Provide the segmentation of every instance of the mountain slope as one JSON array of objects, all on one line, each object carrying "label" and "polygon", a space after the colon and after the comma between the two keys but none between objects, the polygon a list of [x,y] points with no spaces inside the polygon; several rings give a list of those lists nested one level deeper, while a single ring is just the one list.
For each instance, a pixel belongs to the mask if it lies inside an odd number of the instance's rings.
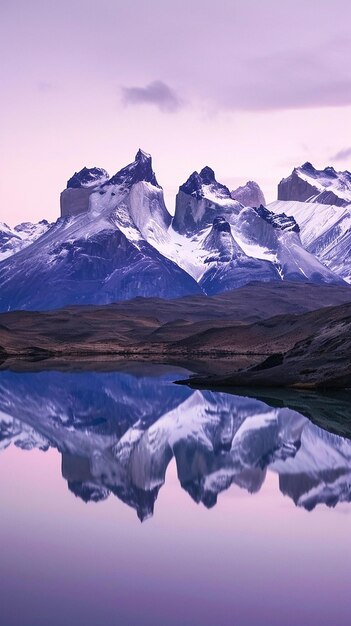
[{"label": "mountain slope", "polygon": [[270,204],[268,208],[274,212],[285,212],[294,217],[301,229],[301,240],[306,249],[314,255],[331,270],[348,282],[351,282],[351,258],[350,254],[351,244],[351,204],[344,207],[313,202],[279,201]]},{"label": "mountain slope", "polygon": [[231,351],[240,354],[245,350],[252,354],[256,352],[261,355],[259,361],[245,369],[236,367],[233,360],[233,372],[227,376],[213,376],[202,379],[194,379],[195,384],[232,386],[271,387],[295,387],[305,389],[351,389],[351,362],[349,357],[351,346],[351,304],[344,305],[322,309],[296,316],[278,316],[240,329],[228,328],[208,330],[178,342],[186,348],[189,354],[192,350],[209,354],[213,350]]},{"label": "mountain slope", "polygon": [[293,217],[299,225],[301,233],[301,239],[305,248],[314,255],[331,270],[347,281],[351,283],[351,262],[350,258],[351,238],[351,173],[347,171],[337,172],[331,167],[327,167],[323,170],[318,170],[309,163],[294,169],[291,175],[280,182],[278,186],[278,200],[270,204],[268,208],[275,213],[285,212]]}]

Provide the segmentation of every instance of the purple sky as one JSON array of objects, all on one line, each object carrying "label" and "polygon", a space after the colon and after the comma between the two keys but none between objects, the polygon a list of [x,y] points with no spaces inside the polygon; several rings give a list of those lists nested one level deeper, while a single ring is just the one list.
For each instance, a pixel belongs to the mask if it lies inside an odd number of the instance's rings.
[{"label": "purple sky", "polygon": [[215,169],[218,179],[234,188],[252,178],[260,183],[269,201],[276,198],[276,183],[296,165],[309,160],[319,167],[331,164],[340,169],[351,168],[351,39],[350,34],[351,6],[349,0],[217,0],[98,0],[61,0],[57,3],[46,0],[0,0],[1,93],[0,118],[1,153],[0,220],[13,224],[23,220],[54,219],[59,213],[59,194],[72,174],[86,165],[105,167],[111,175],[131,160],[139,147],[152,153],[157,176],[165,190],[168,207],[173,212],[175,191],[193,170],[208,164]]},{"label": "purple sky", "polygon": [[174,461],[168,466],[165,485],[160,491],[153,518],[141,525],[132,509],[113,496],[104,502],[87,504],[74,497],[61,477],[59,456],[56,452],[22,451],[11,446],[0,454],[0,478],[1,500],[0,533],[7,540],[2,543],[0,566],[1,588],[1,616],[3,625],[26,624],[33,615],[37,626],[116,624],[214,625],[218,624],[306,626],[345,626],[349,624],[350,608],[349,580],[351,575],[350,516],[346,503],[333,509],[320,505],[311,513],[295,506],[291,499],[280,494],[277,476],[269,472],[261,491],[252,495],[233,485],[219,496],[217,505],[209,510],[193,501],[179,485]]}]

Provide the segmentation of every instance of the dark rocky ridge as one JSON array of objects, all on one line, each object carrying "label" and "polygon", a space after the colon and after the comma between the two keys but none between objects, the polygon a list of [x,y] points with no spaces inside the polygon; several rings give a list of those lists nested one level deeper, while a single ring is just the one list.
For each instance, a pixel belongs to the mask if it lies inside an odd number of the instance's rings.
[{"label": "dark rocky ridge", "polygon": [[295,220],[292,216],[288,216],[284,213],[276,214],[269,210],[265,206],[261,205],[254,209],[260,217],[261,217],[275,228],[291,231],[298,233],[300,232],[299,226]]},{"label": "dark rocky ridge", "polygon": [[[278,284],[256,284],[213,298],[201,296],[183,298],[169,302],[153,299],[138,298],[133,301],[102,307],[77,307],[46,313],[22,312],[5,313],[0,316],[0,343],[2,350],[3,367],[13,366],[18,358],[36,359],[103,356],[143,359],[157,358],[160,362],[173,362],[197,371],[211,374],[210,378],[195,380],[194,384],[274,386],[307,386],[313,388],[323,386],[345,387],[349,384],[351,369],[351,288],[276,283]],[[326,308],[319,308],[323,302]],[[215,378],[215,373],[223,375]]]},{"label": "dark rocky ridge", "polygon": [[[270,319],[264,322],[253,325],[241,333],[240,343],[248,348],[257,350],[260,345],[263,352],[264,344],[269,344],[270,354],[259,362],[247,368],[237,369],[227,376],[212,376],[192,379],[190,384],[198,385],[270,387],[292,387],[304,389],[338,389],[351,388],[351,304],[346,304],[296,316],[284,316]],[[190,341],[192,347],[196,341],[197,350],[201,347],[207,349],[215,343],[217,347],[225,344],[222,331],[216,330],[206,336],[192,337]]]}]

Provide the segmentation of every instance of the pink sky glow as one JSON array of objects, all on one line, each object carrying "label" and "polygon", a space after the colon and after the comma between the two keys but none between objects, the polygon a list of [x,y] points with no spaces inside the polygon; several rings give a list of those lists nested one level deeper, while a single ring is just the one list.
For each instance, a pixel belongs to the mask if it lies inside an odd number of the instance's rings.
[{"label": "pink sky glow", "polygon": [[59,194],[72,174],[86,165],[104,167],[111,175],[132,160],[139,146],[152,154],[157,177],[165,191],[167,206],[173,213],[175,192],[193,170],[209,165],[215,170],[218,180],[233,188],[253,178],[261,185],[268,201],[275,200],[277,182],[295,166],[308,160],[320,168],[331,164],[338,169],[351,169],[351,43],[350,30],[351,6],[348,0],[285,0],[220,0],[215,3],[209,0],[130,0],[126,2],[119,0],[62,0],[58,3],[45,0],[0,0],[1,87],[0,122],[1,148],[0,221],[13,225],[21,221],[53,220],[59,215]]}]

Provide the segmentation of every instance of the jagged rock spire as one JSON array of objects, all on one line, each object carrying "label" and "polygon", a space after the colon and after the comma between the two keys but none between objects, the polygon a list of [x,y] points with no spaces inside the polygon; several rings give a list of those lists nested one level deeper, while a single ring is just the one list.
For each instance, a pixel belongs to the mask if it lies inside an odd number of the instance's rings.
[{"label": "jagged rock spire", "polygon": [[110,184],[121,184],[131,186],[136,183],[142,181],[148,182],[157,187],[161,187],[158,183],[154,172],[152,168],[152,159],[151,155],[139,149],[135,156],[135,160],[130,164],[126,166],[116,173],[109,181]]}]

